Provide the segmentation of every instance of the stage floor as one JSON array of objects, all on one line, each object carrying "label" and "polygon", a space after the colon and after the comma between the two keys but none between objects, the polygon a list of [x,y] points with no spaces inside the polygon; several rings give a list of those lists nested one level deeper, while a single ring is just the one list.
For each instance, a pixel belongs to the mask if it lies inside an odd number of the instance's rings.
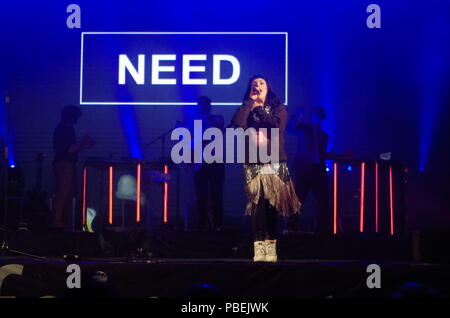
[{"label": "stage floor", "polygon": [[[279,261],[275,263],[256,263],[252,261],[251,237],[239,232],[230,231],[217,233],[203,232],[162,232],[42,233],[18,232],[10,235],[9,248],[46,257],[42,260],[10,254],[0,257],[0,296],[33,297],[52,296],[65,296],[155,298],[174,298],[186,296],[254,298],[345,298],[353,297],[388,298],[404,284],[409,283],[410,287],[422,285],[443,295],[450,295],[450,264],[414,262],[412,258],[411,240],[407,237],[393,237],[370,234],[353,234],[333,236],[299,235],[286,235],[279,238]],[[366,281],[372,273],[367,271],[369,264],[380,265],[381,288],[369,289]],[[67,271],[70,264],[79,264],[81,289],[69,289],[66,282],[74,277]]]},{"label": "stage floor", "polygon": [[[0,258],[0,271],[3,275],[7,272],[17,274],[4,277],[0,296],[33,297],[53,296],[62,297],[82,297],[173,298],[189,296],[240,298],[340,298],[362,297],[367,298],[389,298],[406,283],[419,283],[434,289],[443,295],[449,295],[450,265],[403,262],[389,262],[350,260],[281,260],[276,263],[255,263],[248,259],[158,259],[94,258],[67,261],[62,258],[51,257],[44,261],[31,259],[26,257],[9,256]],[[381,289],[368,289],[366,282],[369,275],[366,268],[371,264],[378,264],[381,270]],[[67,271],[69,264],[79,264],[81,289],[69,289],[66,282],[72,273]],[[100,278],[106,280],[104,284],[93,278]]]}]

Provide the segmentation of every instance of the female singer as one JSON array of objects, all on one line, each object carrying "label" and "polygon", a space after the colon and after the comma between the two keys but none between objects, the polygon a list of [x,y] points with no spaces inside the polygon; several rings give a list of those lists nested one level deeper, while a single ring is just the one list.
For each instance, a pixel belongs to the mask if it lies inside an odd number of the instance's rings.
[{"label": "female singer", "polygon": [[248,142],[246,144],[246,157],[244,166],[245,186],[248,201],[245,214],[251,215],[254,238],[254,262],[277,262],[276,245],[276,233],[278,216],[287,217],[299,211],[301,204],[295,192],[286,163],[286,156],[284,148],[285,139],[284,135],[287,118],[287,109],[280,101],[265,78],[261,76],[255,76],[249,82],[242,106],[238,108],[232,120],[233,125],[244,129],[254,128],[257,133],[256,150],[265,142],[268,150],[271,148],[269,143],[278,141],[274,138],[270,139],[270,134],[265,135],[259,132],[259,128],[266,128],[269,133],[271,128],[279,128],[279,158],[278,162],[262,163],[258,153],[256,163],[249,163]]}]

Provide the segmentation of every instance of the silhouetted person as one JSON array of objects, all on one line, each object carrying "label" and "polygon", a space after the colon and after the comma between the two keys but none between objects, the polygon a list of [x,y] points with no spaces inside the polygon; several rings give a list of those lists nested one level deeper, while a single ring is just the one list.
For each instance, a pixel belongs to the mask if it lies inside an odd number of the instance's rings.
[{"label": "silhouetted person", "polygon": [[75,185],[75,175],[76,165],[78,158],[78,153],[93,146],[94,142],[88,135],[84,136],[78,143],[75,131],[74,126],[82,114],[80,109],[75,106],[65,106],[61,113],[61,120],[59,124],[55,129],[53,135],[53,146],[55,155],[53,163],[54,172],[56,177],[56,193],[53,205],[53,227],[57,229],[62,229],[69,228],[71,223],[70,219],[71,211],[72,199],[74,195]]},{"label": "silhouetted person", "polygon": [[[316,227],[315,231],[319,233],[331,233],[332,227],[331,216],[329,213],[327,201],[327,191],[326,168],[325,161],[328,155],[327,153],[328,137],[327,133],[322,130],[321,125],[326,116],[322,107],[314,107],[309,121],[304,117],[304,109],[300,108],[293,114],[289,120],[287,127],[288,132],[298,137],[298,146],[296,155],[294,161],[294,173],[296,177],[296,192],[301,202],[304,203],[309,193],[313,193],[317,201],[316,218]],[[293,215],[288,221],[288,230],[293,231],[298,231],[298,215]]]},{"label": "silhouetted person", "polygon": [[[198,228],[202,230],[206,230],[221,231],[223,224],[223,197],[224,175],[224,163],[207,163],[203,161],[201,164],[193,164],[194,183],[195,185],[198,213]],[[210,98],[203,96],[199,96],[197,103],[197,108],[192,120],[201,120],[203,132],[208,128],[214,127],[224,131],[224,116],[211,114],[212,107]],[[203,141],[202,147],[202,151],[207,143]],[[210,203],[211,201],[211,214],[208,214]],[[192,126],[188,125],[192,134],[193,132]],[[189,122],[193,125],[193,121]]]}]

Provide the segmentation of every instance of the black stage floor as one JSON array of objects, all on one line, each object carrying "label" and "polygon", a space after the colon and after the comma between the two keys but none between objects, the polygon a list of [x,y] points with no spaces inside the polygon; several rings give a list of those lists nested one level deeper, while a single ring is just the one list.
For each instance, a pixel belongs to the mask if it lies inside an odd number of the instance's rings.
[{"label": "black stage floor", "polygon": [[[151,231],[126,231],[111,230],[98,233],[76,232],[55,232],[51,231],[36,233],[29,231],[14,232],[9,235],[9,244],[11,249],[16,249],[39,255],[50,256],[61,256],[65,254],[77,254],[83,257],[124,257],[133,256],[138,248],[143,249],[145,253],[157,258],[251,258],[253,251],[253,240],[249,233],[242,231],[225,231],[217,232],[197,231],[189,232]],[[394,236],[372,233],[348,233],[336,235],[318,235],[307,233],[279,235],[277,246],[281,259],[374,259],[394,261],[408,261],[413,260],[413,248],[411,238],[407,236]]]},{"label": "black stage floor", "polygon": [[[102,296],[146,298],[183,297],[198,291],[199,287],[211,286],[201,292],[202,296],[285,298],[342,298],[357,297],[372,298],[390,298],[395,291],[403,290],[401,286],[407,284],[424,285],[442,295],[449,295],[450,265],[400,262],[377,262],[341,260],[325,260],[317,261],[295,260],[281,261],[273,264],[265,263],[254,263],[246,259],[204,259],[200,260],[186,259],[163,259],[135,260],[107,258],[82,261],[66,261],[62,259],[51,258],[45,261],[36,261],[24,258],[12,257],[3,257],[0,262],[3,271],[23,268],[21,275],[10,275],[5,277],[1,288],[1,296],[31,297],[54,296]],[[368,276],[367,265],[377,263],[381,269],[381,289],[369,289],[366,284]],[[80,267],[81,277],[81,289],[68,289],[66,282],[71,273],[66,272],[68,265],[77,263]],[[104,273],[107,283],[101,286],[90,281],[92,275],[100,271]]]},{"label": "black stage floor", "polygon": [[[352,297],[389,298],[397,291],[436,295],[450,295],[450,264],[414,262],[411,241],[408,237],[393,237],[370,234],[353,234],[333,236],[322,236],[303,234],[281,236],[279,240],[279,263],[252,263],[251,238],[238,232],[229,231],[216,233],[202,232],[158,232],[42,233],[19,232],[11,235],[9,242],[10,248],[47,257],[44,261],[10,254],[0,257],[0,296],[33,297],[52,296],[108,296],[145,298],[152,297],[180,297],[190,295],[233,297],[304,298],[347,298]],[[367,267],[371,264],[379,264],[381,271],[381,289],[371,289],[367,287]],[[79,264],[81,273],[82,289],[69,289],[66,284],[70,275],[67,271],[68,264]],[[99,283],[99,278],[106,279],[106,283]]]}]

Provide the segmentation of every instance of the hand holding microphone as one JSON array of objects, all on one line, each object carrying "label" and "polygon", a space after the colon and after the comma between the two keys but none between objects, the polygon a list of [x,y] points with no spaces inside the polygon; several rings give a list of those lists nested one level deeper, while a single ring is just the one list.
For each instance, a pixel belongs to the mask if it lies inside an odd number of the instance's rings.
[{"label": "hand holding microphone", "polygon": [[250,95],[250,97],[254,102],[252,106],[252,109],[259,106],[263,106],[264,102],[261,95],[262,91],[258,88],[255,86],[253,86]]}]

